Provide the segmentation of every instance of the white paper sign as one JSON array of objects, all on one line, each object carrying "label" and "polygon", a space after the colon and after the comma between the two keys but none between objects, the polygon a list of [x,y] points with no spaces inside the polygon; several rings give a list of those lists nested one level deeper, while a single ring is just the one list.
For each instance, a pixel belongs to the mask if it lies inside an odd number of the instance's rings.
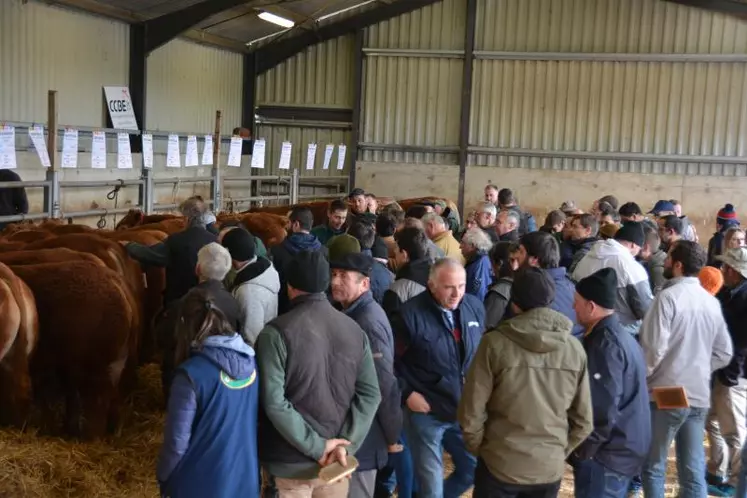
[{"label": "white paper sign", "polygon": [[197,145],[197,137],[192,135],[187,137],[186,155],[185,162],[185,166],[189,167],[192,166],[198,166],[199,162],[198,150]]},{"label": "white paper sign", "polygon": [[204,144],[202,158],[202,165],[213,165],[213,156],[214,152],[213,143],[213,135],[205,135],[204,140]]},{"label": "white paper sign", "polygon": [[78,130],[74,129],[65,129],[63,137],[63,144],[61,158],[61,168],[77,168],[78,144]]},{"label": "white paper sign", "polygon": [[253,151],[252,155],[251,166],[253,168],[257,168],[264,169],[265,165],[265,152],[266,144],[265,139],[259,139],[254,141]]},{"label": "white paper sign", "polygon": [[325,154],[324,158],[323,167],[324,170],[328,170],[330,165],[331,160],[334,150],[335,146],[333,145],[327,145],[325,149]]},{"label": "white paper sign", "polygon": [[142,149],[143,167],[147,169],[152,169],[153,165],[153,140],[151,134],[142,134]]},{"label": "white paper sign", "polygon": [[337,170],[343,170],[344,168],[345,159],[346,155],[346,145],[340,144],[338,147],[338,153]]},{"label": "white paper sign", "polygon": [[105,132],[99,131],[93,131],[92,136],[91,163],[91,167],[95,169],[106,169],[106,136]]},{"label": "white paper sign", "polygon": [[28,129],[30,138],[37,152],[37,154],[43,167],[48,168],[51,166],[50,160],[44,136],[44,129],[40,126],[34,126]]},{"label": "white paper sign", "polygon": [[117,163],[118,169],[132,169],[133,167],[129,133],[118,133],[117,137],[118,147],[118,159]]},{"label": "white paper sign", "polygon": [[17,168],[15,146],[15,128],[12,126],[3,126],[0,130],[0,169],[13,169]]},{"label": "white paper sign", "polygon": [[167,154],[167,158],[166,167],[177,168],[181,167],[180,157],[179,140],[178,135],[172,135],[174,134],[168,136]]},{"label": "white paper sign", "polygon": [[104,90],[107,108],[112,122],[113,128],[128,130],[139,130],[133,108],[130,95],[129,88],[125,86],[105,86]]},{"label": "white paper sign", "polygon": [[233,167],[241,167],[241,156],[243,140],[237,136],[233,136],[231,140],[228,158],[227,165]]},{"label": "white paper sign", "polygon": [[284,170],[290,169],[290,165],[292,148],[292,143],[287,141],[282,143],[281,154],[279,162],[279,169],[286,169]]},{"label": "white paper sign", "polygon": [[307,158],[306,166],[306,170],[313,170],[315,165],[315,161],[317,149],[317,144],[313,143],[308,145]]}]

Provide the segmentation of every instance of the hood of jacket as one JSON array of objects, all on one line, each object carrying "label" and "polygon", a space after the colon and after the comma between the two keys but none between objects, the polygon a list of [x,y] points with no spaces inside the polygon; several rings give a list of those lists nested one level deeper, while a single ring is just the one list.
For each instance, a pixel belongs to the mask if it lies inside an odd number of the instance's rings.
[{"label": "hood of jacket", "polygon": [[294,255],[303,251],[315,251],[321,248],[322,244],[317,237],[309,233],[296,232],[289,235],[283,242],[283,247],[290,253]]},{"label": "hood of jacket", "polygon": [[234,334],[231,336],[211,336],[205,339],[200,348],[196,350],[196,353],[204,356],[232,378],[235,379],[246,379],[250,377],[255,369],[255,351],[248,345],[247,345],[239,334]]},{"label": "hood of jacket", "polygon": [[412,261],[407,263],[401,267],[396,276],[396,280],[403,279],[411,280],[423,286],[427,286],[428,278],[432,262],[429,257]]},{"label": "hood of jacket", "polygon": [[597,259],[605,259],[613,257],[624,257],[633,258],[629,250],[613,239],[609,239],[605,240],[601,240],[592,246],[587,256]]},{"label": "hood of jacket", "polygon": [[660,250],[653,254],[647,263],[649,267],[663,267],[667,258],[667,252]]},{"label": "hood of jacket", "polygon": [[560,313],[548,308],[537,308],[521,314],[503,323],[498,330],[515,343],[525,350],[536,353],[546,353],[558,350],[571,340],[576,340],[571,334],[573,324],[569,319]]},{"label": "hood of jacket", "polygon": [[589,248],[596,242],[600,240],[595,237],[589,237],[591,238],[582,239],[577,241],[571,240],[568,241],[572,248],[574,252],[584,247]]},{"label": "hood of jacket", "polygon": [[279,293],[281,288],[279,280],[279,276],[277,271],[271,263],[266,258],[256,257],[254,261],[250,263],[238,272],[233,283],[234,287],[247,283],[263,287],[273,293]]}]

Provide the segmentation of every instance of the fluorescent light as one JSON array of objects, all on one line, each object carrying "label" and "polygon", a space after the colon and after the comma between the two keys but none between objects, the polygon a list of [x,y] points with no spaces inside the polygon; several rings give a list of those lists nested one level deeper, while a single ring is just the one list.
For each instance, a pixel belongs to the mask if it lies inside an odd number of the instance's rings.
[{"label": "fluorescent light", "polygon": [[296,24],[290,20],[265,11],[259,14],[258,17],[268,22],[281,26],[285,28],[291,28]]}]

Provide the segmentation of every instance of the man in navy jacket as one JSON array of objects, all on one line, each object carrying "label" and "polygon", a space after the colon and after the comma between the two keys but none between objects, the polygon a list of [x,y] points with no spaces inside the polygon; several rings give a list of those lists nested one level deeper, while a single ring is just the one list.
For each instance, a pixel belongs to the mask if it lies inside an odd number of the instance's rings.
[{"label": "man in navy jacket", "polygon": [[[457,498],[473,485],[476,460],[466,449],[456,415],[465,377],[484,331],[485,312],[482,303],[475,296],[465,295],[466,277],[464,268],[455,260],[445,258],[436,262],[431,269],[428,281],[428,291],[414,297],[402,305],[399,313],[393,317],[393,329],[396,343],[395,370],[399,378],[405,404],[404,423],[422,496]],[[451,456],[456,469],[444,482],[442,455],[444,448]]]},{"label": "man in navy jacket", "polygon": [[642,350],[633,336],[622,329],[614,311],[617,294],[617,277],[614,268],[604,268],[582,280],[576,285],[575,306],[577,320],[587,329],[582,341],[587,354],[594,418],[594,431],[568,458],[574,469],[575,498],[624,498],[633,477],[639,474],[646,459],[651,441],[649,398],[646,380],[646,368]]}]

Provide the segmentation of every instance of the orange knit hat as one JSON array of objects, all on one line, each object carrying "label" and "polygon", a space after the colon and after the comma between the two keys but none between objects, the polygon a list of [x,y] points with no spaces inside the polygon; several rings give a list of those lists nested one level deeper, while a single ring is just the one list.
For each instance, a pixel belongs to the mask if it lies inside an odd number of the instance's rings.
[{"label": "orange knit hat", "polygon": [[717,268],[709,266],[705,266],[700,270],[698,277],[701,285],[705,289],[712,295],[715,296],[721,289],[724,283],[722,272]]}]

